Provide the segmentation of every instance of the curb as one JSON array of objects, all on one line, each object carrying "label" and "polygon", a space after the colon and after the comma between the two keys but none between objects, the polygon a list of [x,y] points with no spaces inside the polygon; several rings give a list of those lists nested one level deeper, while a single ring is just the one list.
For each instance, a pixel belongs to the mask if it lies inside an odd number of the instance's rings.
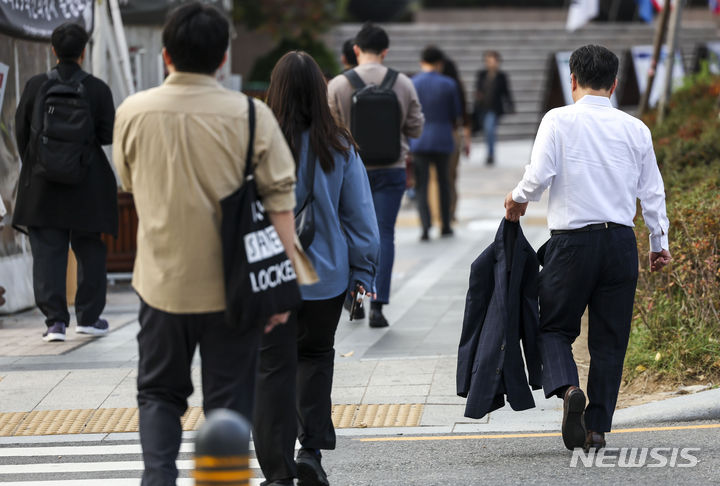
[{"label": "curb", "polygon": [[698,393],[666,399],[661,401],[639,405],[616,411],[614,416],[613,427],[651,422],[655,423],[664,422],[680,422],[704,420],[720,420],[720,387]]}]

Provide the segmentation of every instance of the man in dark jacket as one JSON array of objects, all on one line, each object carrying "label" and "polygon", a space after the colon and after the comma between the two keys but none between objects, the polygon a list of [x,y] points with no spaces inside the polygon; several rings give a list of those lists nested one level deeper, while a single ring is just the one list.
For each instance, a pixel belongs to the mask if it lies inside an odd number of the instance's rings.
[{"label": "man in dark jacket", "polygon": [[486,163],[490,165],[494,163],[495,146],[497,127],[501,116],[507,112],[515,111],[510,89],[508,76],[500,70],[501,56],[497,51],[487,51],[484,56],[486,69],[478,72],[476,79],[476,91],[475,116],[484,133],[488,151]]},{"label": "man in dark jacket", "polygon": [[[45,316],[48,329],[43,335],[44,341],[64,341],[69,319],[65,289],[68,249],[70,245],[78,260],[78,289],[75,302],[78,323],[76,332],[94,335],[107,334],[108,323],[99,317],[105,306],[106,292],[106,248],[101,239],[101,233],[116,235],[118,223],[117,204],[117,182],[101,146],[111,144],[114,119],[114,105],[110,88],[103,82],[89,74],[81,81],[94,128],[94,139],[91,143],[86,171],[79,183],[65,184],[52,181],[37,173],[34,145],[38,142],[32,131],[33,115],[37,103],[42,103],[49,78],[48,74],[39,74],[28,80],[16,113],[16,133],[18,149],[23,161],[13,222],[16,228],[28,232],[34,261],[33,274],[36,303]],[[64,24],[53,31],[51,42],[58,62],[55,68],[61,80],[67,81],[80,71],[88,38],[87,32],[77,24]]]}]

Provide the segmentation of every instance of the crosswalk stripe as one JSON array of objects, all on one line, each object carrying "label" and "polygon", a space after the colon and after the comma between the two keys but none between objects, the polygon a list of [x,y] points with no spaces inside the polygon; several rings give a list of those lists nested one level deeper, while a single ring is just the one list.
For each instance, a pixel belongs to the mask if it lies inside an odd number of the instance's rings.
[{"label": "crosswalk stripe", "polygon": [[[64,473],[87,472],[112,471],[141,471],[145,468],[143,461],[103,461],[105,462],[58,463],[24,464],[4,465],[0,465],[0,475],[16,474]],[[176,460],[178,470],[194,470],[194,460]],[[259,469],[259,462],[255,459],[250,459],[249,467],[252,469]]]},{"label": "crosswalk stripe", "polygon": [[[117,444],[119,445],[89,446],[51,446],[29,447],[0,447],[0,457],[22,457],[45,456],[90,456],[120,454],[141,454],[142,450],[140,444]],[[183,442],[180,447],[179,453],[194,453],[194,443],[190,442]],[[249,442],[249,451],[255,451],[254,442]],[[300,446],[299,442],[296,442],[295,449],[297,450]]]},{"label": "crosswalk stripe", "polygon": [[[123,444],[119,445],[93,446],[68,446],[46,447],[30,447],[0,448],[0,457],[22,457],[45,456],[90,456],[120,454],[141,454],[142,450],[140,444]],[[186,452],[190,453],[194,452],[194,444],[186,442],[181,444],[180,450],[181,454]]]},{"label": "crosswalk stripe", "polygon": [[[26,481],[6,482],[1,483],[4,486],[35,486],[97,486],[100,481],[103,486],[138,486],[139,481],[138,477],[133,479],[104,479],[76,480],[78,479],[68,480],[32,481],[32,483]],[[176,481],[176,486],[194,486],[196,482],[192,478],[181,478]],[[250,480],[250,486],[260,486],[263,480],[262,478],[254,478]]]}]

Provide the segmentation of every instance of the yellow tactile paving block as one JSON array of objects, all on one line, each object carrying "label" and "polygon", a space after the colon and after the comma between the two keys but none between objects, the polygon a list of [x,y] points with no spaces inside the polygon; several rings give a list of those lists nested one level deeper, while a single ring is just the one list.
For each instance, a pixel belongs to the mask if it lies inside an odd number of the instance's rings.
[{"label": "yellow tactile paving block", "polygon": [[364,404],[360,405],[334,405],[332,415],[333,422],[336,428],[399,427],[411,427],[418,426],[422,415],[423,408],[423,404]]},{"label": "yellow tactile paving block", "polygon": [[138,410],[135,408],[119,408],[115,409],[97,409],[88,422],[83,433],[105,433],[120,432],[137,431],[139,422],[138,415]]},{"label": "yellow tactile paving block", "polygon": [[42,435],[75,434],[82,433],[89,418],[94,413],[93,409],[70,410],[34,411],[28,414],[19,425],[13,435],[19,436]]},{"label": "yellow tactile paving block", "polygon": [[14,435],[15,431],[19,425],[22,421],[28,414],[27,412],[13,412],[11,413],[4,413],[0,414],[0,436],[10,436]]},{"label": "yellow tactile paving block", "polygon": [[[0,437],[71,434],[138,432],[139,425],[137,408],[114,408],[112,409],[85,409],[0,413]],[[381,404],[363,405],[354,404],[350,405],[333,405],[332,418],[335,428],[398,427],[412,427],[418,425],[423,411],[423,404]],[[184,431],[197,430],[204,421],[204,415],[201,407],[190,407],[180,420]]]}]

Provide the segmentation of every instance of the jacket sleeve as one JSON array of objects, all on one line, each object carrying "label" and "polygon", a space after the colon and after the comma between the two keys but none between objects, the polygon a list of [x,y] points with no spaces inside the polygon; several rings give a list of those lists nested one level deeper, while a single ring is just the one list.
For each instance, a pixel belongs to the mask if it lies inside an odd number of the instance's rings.
[{"label": "jacket sleeve", "polygon": [[375,292],[375,277],[380,248],[378,227],[374,209],[372,196],[366,171],[360,158],[354,149],[352,149],[346,164],[340,197],[339,213],[342,226],[345,232],[349,249],[350,283],[351,287],[358,280],[367,291]]},{"label": "jacket sleeve", "polygon": [[420,101],[413,82],[406,78],[408,87],[409,95],[408,108],[407,113],[403,127],[403,134],[410,138],[419,138],[423,130],[425,120]]},{"label": "jacket sleeve", "polygon": [[130,162],[126,156],[126,154],[133,152],[132,142],[130,139],[131,124],[132,120],[127,117],[123,116],[123,106],[121,105],[118,111],[118,116],[114,120],[113,141],[113,156],[112,158],[122,189],[128,192],[132,192],[132,170],[130,166]]},{"label": "jacket sleeve", "polygon": [[113,128],[115,116],[115,108],[111,90],[105,83],[100,82],[98,92],[98,110],[95,122],[96,137],[100,145],[110,145],[113,141]]},{"label": "jacket sleeve", "polygon": [[461,335],[458,352],[457,375],[457,394],[462,397],[466,397],[469,391],[477,347],[479,339],[494,287],[493,280],[494,244],[493,242],[472,264]]},{"label": "jacket sleeve", "polygon": [[[33,77],[27,82],[22,94],[17,108],[15,117],[16,139],[19,155],[23,157],[30,141],[31,133],[31,125],[35,98],[43,81],[38,79],[38,77]],[[23,160],[26,164],[28,161]]]},{"label": "jacket sleeve", "polygon": [[503,73],[503,94],[507,108],[509,113],[515,113],[515,107],[514,102],[511,91],[510,86],[509,76],[505,73]]}]

